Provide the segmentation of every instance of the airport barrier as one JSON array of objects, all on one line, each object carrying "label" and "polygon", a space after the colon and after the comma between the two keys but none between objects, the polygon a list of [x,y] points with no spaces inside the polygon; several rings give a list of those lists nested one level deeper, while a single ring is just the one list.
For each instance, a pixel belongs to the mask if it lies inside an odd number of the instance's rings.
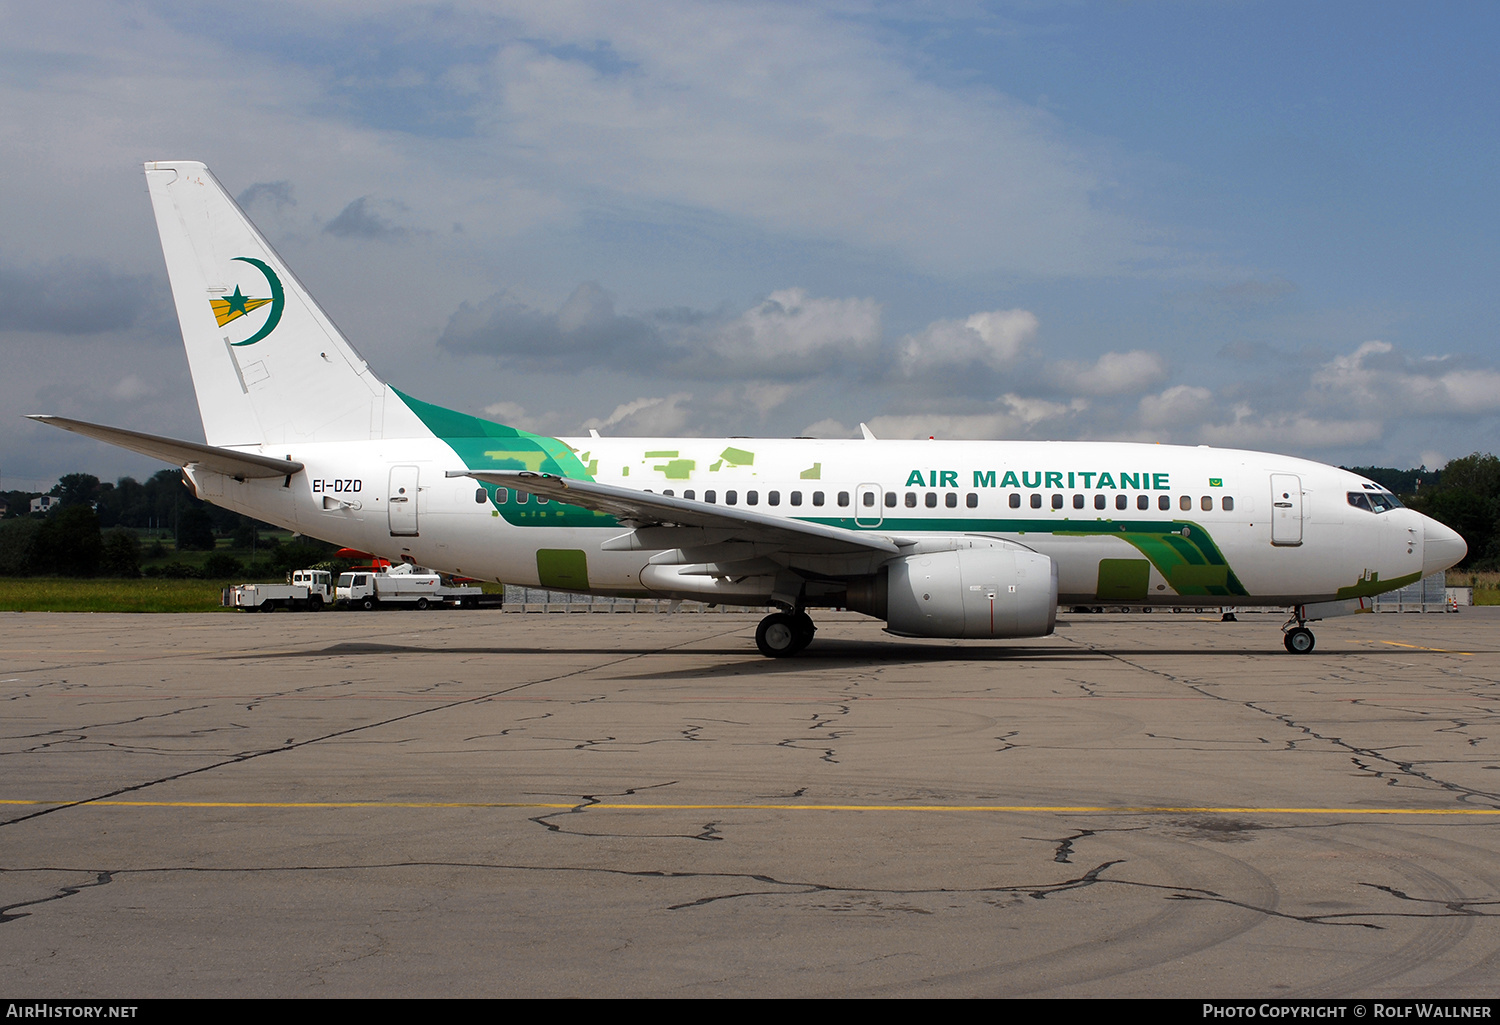
[{"label": "airport barrier", "polygon": [[671,612],[701,614],[706,613],[765,613],[765,606],[714,605],[695,601],[673,602],[667,599],[612,598],[512,585],[506,585],[503,611],[510,613],[591,613],[614,614],[650,614]]},{"label": "airport barrier", "polygon": [[1409,612],[1430,613],[1456,611],[1460,604],[1468,604],[1468,601],[1458,602],[1458,596],[1449,592],[1469,589],[1447,588],[1445,582],[1445,573],[1439,571],[1403,588],[1375,596],[1372,601],[1372,609],[1376,612]]}]

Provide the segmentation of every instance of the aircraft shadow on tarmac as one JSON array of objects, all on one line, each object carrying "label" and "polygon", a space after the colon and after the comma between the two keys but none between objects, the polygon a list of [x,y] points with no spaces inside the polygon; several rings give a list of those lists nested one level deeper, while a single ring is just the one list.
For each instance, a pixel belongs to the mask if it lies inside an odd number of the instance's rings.
[{"label": "aircraft shadow on tarmac", "polygon": [[[998,665],[1021,662],[1073,662],[1115,658],[1142,658],[1184,655],[1199,658],[1289,657],[1272,645],[1226,648],[1095,647],[1063,649],[1025,645],[988,647],[915,642],[894,638],[883,640],[820,638],[795,658],[766,660],[745,646],[677,646],[671,647],[550,645],[545,647],[417,645],[354,641],[307,649],[261,652],[248,656],[255,659],[453,655],[542,656],[691,657],[740,657],[730,666],[704,667],[647,674],[657,676],[711,676],[726,672],[775,674],[896,663],[926,664],[992,662]],[[1373,649],[1361,648],[1319,651],[1317,656],[1371,654]],[[1447,652],[1402,648],[1402,656],[1441,655]],[[239,660],[248,657],[242,652],[219,657]]]}]

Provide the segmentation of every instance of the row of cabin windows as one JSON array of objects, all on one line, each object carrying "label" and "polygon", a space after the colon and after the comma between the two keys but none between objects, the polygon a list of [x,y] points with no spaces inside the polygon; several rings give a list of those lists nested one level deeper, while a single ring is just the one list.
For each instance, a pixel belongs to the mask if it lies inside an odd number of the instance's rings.
[{"label": "row of cabin windows", "polygon": [[[1195,501],[1191,495],[1180,495],[1177,504],[1181,511],[1193,511]],[[1092,503],[1094,510],[1107,510],[1109,503],[1106,494],[1094,494]],[[1114,497],[1114,509],[1123,511],[1129,509],[1129,496],[1117,493]],[[1088,506],[1087,496],[1074,493],[1071,500],[1072,509],[1081,510]],[[1214,497],[1205,495],[1198,500],[1198,508],[1205,512],[1214,511]],[[1172,507],[1171,495],[1158,495],[1156,504],[1159,511],[1170,511]],[[783,497],[781,491],[772,490],[766,493],[766,505],[779,506]],[[938,508],[938,492],[926,492],[921,502],[928,508]],[[958,493],[946,492],[941,500],[946,508],[958,508]],[[1146,511],[1152,507],[1150,495],[1136,495],[1136,509]],[[905,492],[904,503],[907,508],[916,508],[920,502],[918,492]],[[1055,492],[1050,499],[1050,507],[1055,510],[1065,508],[1065,495]],[[760,504],[760,492],[752,490],[744,493],[745,505],[754,506]],[[724,504],[733,506],[739,503],[739,492],[727,489],[724,493]],[[898,492],[891,491],[884,494],[884,505],[892,509],[898,505]],[[811,504],[815,507],[825,506],[825,492],[815,490],[811,495]],[[1219,502],[1219,508],[1228,513],[1234,509],[1234,497],[1222,496]],[[1043,509],[1043,494],[1034,493],[1029,496],[1029,506],[1034,509]],[[495,501],[500,505],[509,501],[509,488],[496,488]],[[1013,509],[1022,507],[1022,494],[1010,492],[1007,503]],[[803,492],[793,491],[788,496],[790,506],[803,506]],[[979,506],[979,495],[971,492],[965,496],[965,507],[973,509]],[[876,493],[864,492],[861,503],[868,508],[876,504]],[[837,506],[850,506],[850,492],[837,492]],[[716,490],[707,490],[703,492],[703,502],[717,504]],[[478,488],[474,500],[481,504],[489,500],[486,489]],[[527,493],[516,491],[516,504],[525,504],[529,499]],[[696,500],[695,489],[685,489],[682,498]],[[674,497],[674,490],[666,489],[661,494]],[[546,504],[548,499],[537,496],[536,503]]]}]

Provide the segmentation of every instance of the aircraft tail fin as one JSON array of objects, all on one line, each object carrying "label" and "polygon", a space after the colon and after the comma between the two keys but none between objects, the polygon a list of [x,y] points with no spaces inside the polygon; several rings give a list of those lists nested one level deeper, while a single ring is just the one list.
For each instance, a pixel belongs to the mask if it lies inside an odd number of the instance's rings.
[{"label": "aircraft tail fin", "polygon": [[272,445],[430,435],[427,429],[375,375],[204,164],[190,161],[147,162],[145,171],[207,442],[212,446]]}]

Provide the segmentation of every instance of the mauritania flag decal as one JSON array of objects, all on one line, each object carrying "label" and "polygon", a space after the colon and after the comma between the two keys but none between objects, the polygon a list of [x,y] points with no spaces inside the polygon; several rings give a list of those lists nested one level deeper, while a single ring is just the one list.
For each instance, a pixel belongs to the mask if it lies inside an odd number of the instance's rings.
[{"label": "mauritania flag decal", "polygon": [[259,328],[243,340],[230,342],[235,346],[245,346],[255,343],[269,335],[279,323],[284,305],[284,291],[278,276],[265,262],[251,257],[236,257],[235,260],[251,265],[260,271],[270,292],[269,297],[256,297],[245,295],[240,284],[236,284],[232,295],[208,300],[218,325],[222,328],[268,305],[271,307]]}]

